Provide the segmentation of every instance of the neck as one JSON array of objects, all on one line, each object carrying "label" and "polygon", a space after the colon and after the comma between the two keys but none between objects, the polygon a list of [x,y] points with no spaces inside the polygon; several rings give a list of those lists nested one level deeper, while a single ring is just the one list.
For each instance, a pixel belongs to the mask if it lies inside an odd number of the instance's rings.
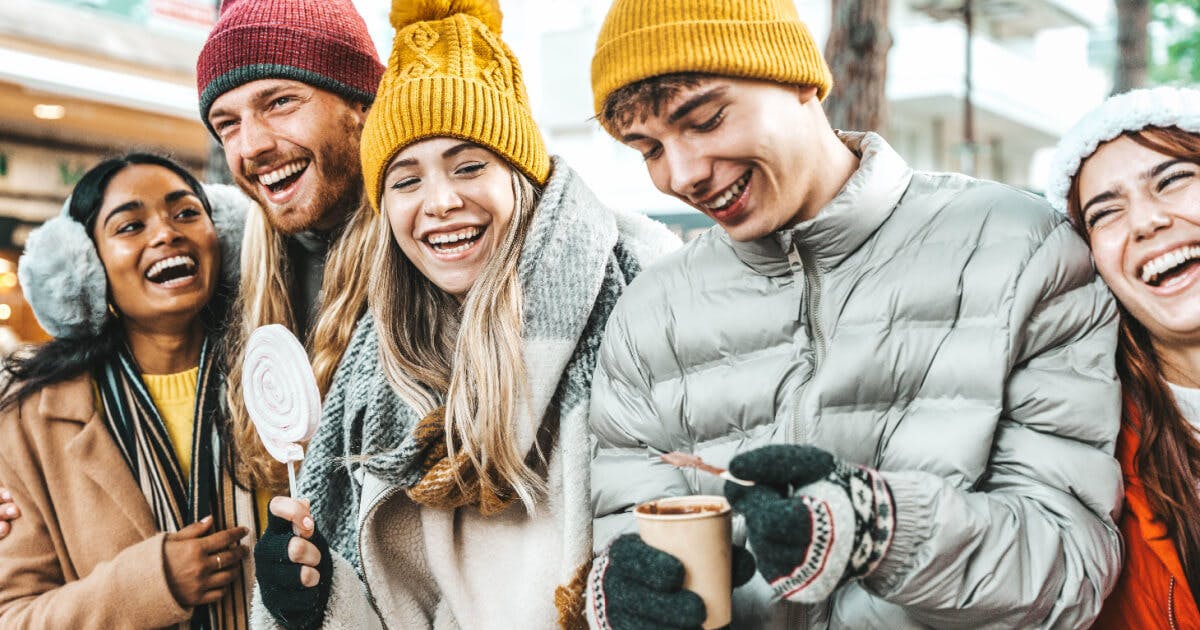
[{"label": "neck", "polygon": [[811,171],[811,193],[805,200],[792,223],[794,225],[813,218],[838,195],[859,167],[860,158],[846,146],[831,128],[827,128],[827,132],[821,134],[824,139],[822,143],[821,158],[812,162],[822,166]]},{"label": "neck", "polygon": [[198,319],[194,318],[185,325],[171,329],[140,326],[137,322],[127,321],[125,328],[131,351],[141,371],[145,374],[159,375],[183,372],[198,366],[204,339],[203,328]]},{"label": "neck", "polygon": [[1154,345],[1159,358],[1160,366],[1162,375],[1168,382],[1179,386],[1191,388],[1200,388],[1200,344],[1191,345],[1165,344],[1155,340]]}]

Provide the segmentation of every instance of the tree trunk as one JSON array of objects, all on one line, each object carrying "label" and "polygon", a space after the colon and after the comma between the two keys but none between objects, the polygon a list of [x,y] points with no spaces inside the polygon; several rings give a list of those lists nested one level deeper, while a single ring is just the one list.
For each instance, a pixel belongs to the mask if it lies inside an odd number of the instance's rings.
[{"label": "tree trunk", "polygon": [[888,28],[889,0],[831,0],[831,25],[825,51],[834,79],[833,89],[826,101],[825,108],[833,128],[862,131],[883,131],[887,123],[886,79],[887,57],[892,41]]},{"label": "tree trunk", "polygon": [[1149,60],[1148,45],[1148,28],[1150,17],[1150,0],[1117,0],[1117,41],[1118,57],[1116,65],[1112,93],[1116,94],[1146,86]]}]

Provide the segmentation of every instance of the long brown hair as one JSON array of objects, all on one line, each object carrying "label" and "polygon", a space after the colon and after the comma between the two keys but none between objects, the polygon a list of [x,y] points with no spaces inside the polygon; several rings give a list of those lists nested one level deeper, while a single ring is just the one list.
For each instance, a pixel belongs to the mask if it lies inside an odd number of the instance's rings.
[{"label": "long brown hair", "polygon": [[[1162,373],[1163,360],[1153,346],[1150,332],[1119,303],[1120,321],[1117,366],[1127,403],[1122,421],[1136,429],[1140,440],[1134,463],[1152,510],[1164,523],[1178,550],[1186,577],[1193,590],[1200,588],[1200,474],[1200,443],[1195,434],[1195,429],[1183,415]],[[1200,164],[1200,136],[1172,127],[1148,127],[1138,131],[1124,132],[1124,136],[1145,147],[1173,158]],[[1091,244],[1083,219],[1077,173],[1073,179],[1067,197],[1068,212],[1075,229]]]}]

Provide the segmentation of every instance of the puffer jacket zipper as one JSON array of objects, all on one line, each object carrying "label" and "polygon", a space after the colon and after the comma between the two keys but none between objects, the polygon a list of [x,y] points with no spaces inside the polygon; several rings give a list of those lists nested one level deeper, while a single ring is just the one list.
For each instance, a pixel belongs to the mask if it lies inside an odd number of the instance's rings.
[{"label": "puffer jacket zipper", "polygon": [[1171,630],[1178,630],[1178,626],[1176,617],[1175,602],[1174,593],[1175,595],[1176,581],[1173,575],[1169,582],[1168,603],[1168,622]]},{"label": "puffer jacket zipper", "polygon": [[[814,373],[823,360],[826,352],[826,343],[823,329],[820,322],[821,282],[814,260],[802,253],[793,237],[788,251],[789,267],[797,285],[803,281],[804,303],[803,308],[807,310],[807,328],[815,349],[815,357],[812,368]],[[787,607],[786,622],[788,630],[808,627],[808,607],[786,602]],[[798,394],[793,407],[792,442],[798,444],[804,444],[809,440],[801,414],[803,406]]]},{"label": "puffer jacket zipper", "polygon": [[[789,267],[798,285],[803,280],[803,290],[804,308],[807,314],[807,328],[815,349],[815,356],[812,367],[814,374],[822,362],[826,352],[826,343],[824,331],[820,321],[821,281],[815,262],[811,256],[801,252],[793,238],[788,251]],[[802,405],[798,394],[793,408],[792,443],[805,444],[808,438],[801,415]]]}]

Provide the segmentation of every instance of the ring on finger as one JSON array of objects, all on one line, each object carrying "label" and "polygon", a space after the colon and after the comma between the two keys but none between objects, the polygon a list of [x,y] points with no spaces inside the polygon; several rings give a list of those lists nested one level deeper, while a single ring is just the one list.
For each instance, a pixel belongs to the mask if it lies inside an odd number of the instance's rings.
[{"label": "ring on finger", "polygon": [[215,556],[217,562],[218,568],[219,571],[223,569],[223,565],[222,558],[220,553],[216,553]]}]

